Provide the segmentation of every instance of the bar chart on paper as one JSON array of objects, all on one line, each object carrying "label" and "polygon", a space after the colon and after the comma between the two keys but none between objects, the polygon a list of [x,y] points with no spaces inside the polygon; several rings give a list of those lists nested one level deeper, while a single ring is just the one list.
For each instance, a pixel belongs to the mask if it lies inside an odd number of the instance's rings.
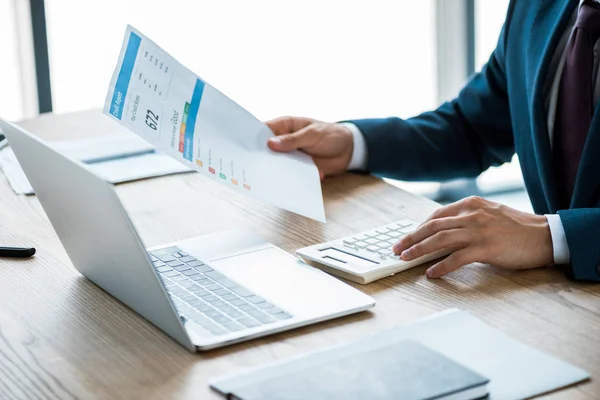
[{"label": "bar chart on paper", "polygon": [[135,29],[128,26],[120,55],[105,102],[104,113],[124,125],[159,149],[187,166],[219,183],[273,205],[325,223],[325,216],[318,170],[309,156],[299,152],[285,154],[272,152],[266,145],[267,141],[273,134],[268,127],[232,100],[204,81]]},{"label": "bar chart on paper", "polygon": [[206,169],[212,175],[224,181],[224,183],[232,185],[236,187],[242,187],[246,190],[251,190],[251,182],[244,166],[232,158],[227,158],[225,155],[221,156],[210,147],[204,148],[200,136],[196,142],[195,151],[195,162],[198,167]]}]

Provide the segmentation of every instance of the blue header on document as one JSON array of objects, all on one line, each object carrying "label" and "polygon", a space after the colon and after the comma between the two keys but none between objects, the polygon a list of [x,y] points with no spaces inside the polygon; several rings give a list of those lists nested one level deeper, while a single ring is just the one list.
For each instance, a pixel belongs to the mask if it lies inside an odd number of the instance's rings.
[{"label": "blue header on document", "polygon": [[121,67],[115,87],[111,103],[110,112],[112,115],[120,120],[122,116],[125,100],[138,52],[141,42],[141,38],[135,33],[131,32]]}]

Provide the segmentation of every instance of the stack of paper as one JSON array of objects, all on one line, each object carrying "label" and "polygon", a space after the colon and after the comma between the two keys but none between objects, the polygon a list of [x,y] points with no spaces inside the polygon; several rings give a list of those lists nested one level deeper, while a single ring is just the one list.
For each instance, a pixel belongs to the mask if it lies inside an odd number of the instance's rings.
[{"label": "stack of paper", "polygon": [[[162,153],[157,152],[153,146],[133,135],[112,135],[99,138],[67,141],[59,141],[51,143],[52,147],[64,154],[72,158],[88,164],[88,168],[109,182],[118,183],[153,177],[185,172],[191,172],[192,170]],[[0,166],[16,194],[33,194],[34,192],[10,146],[0,151]]]},{"label": "stack of paper", "polygon": [[6,148],[0,152],[0,167],[3,171],[12,188],[16,194],[30,194],[34,192],[26,177],[11,148]]}]

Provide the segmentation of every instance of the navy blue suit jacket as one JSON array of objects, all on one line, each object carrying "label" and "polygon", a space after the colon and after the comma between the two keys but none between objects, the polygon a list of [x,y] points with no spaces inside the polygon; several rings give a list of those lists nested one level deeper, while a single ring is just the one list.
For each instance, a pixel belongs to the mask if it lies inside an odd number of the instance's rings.
[{"label": "navy blue suit jacket", "polygon": [[560,209],[546,118],[543,89],[545,81],[554,79],[548,76],[550,61],[574,11],[579,4],[579,0],[528,0],[511,2],[505,23],[497,47],[480,73],[474,75],[455,100],[441,105],[438,109],[407,120],[395,118],[356,120],[351,122],[357,125],[365,137],[369,154],[368,169],[373,174],[405,180],[444,180],[460,177],[475,177],[490,167],[510,161],[514,153],[518,154],[527,190],[536,214],[559,213],[564,227],[571,258],[570,272],[575,279],[600,281],[600,104],[596,109],[582,157],[570,209]]}]

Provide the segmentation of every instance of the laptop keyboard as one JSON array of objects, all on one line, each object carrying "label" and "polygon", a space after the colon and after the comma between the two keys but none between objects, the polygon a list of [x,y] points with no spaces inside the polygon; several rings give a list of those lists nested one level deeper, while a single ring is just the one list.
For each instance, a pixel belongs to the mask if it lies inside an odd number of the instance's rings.
[{"label": "laptop keyboard", "polygon": [[292,318],[292,315],[277,307],[226,277],[201,261],[186,253],[177,247],[171,247],[149,252],[150,258],[179,314],[201,326],[213,335],[219,335],[243,330]]}]

